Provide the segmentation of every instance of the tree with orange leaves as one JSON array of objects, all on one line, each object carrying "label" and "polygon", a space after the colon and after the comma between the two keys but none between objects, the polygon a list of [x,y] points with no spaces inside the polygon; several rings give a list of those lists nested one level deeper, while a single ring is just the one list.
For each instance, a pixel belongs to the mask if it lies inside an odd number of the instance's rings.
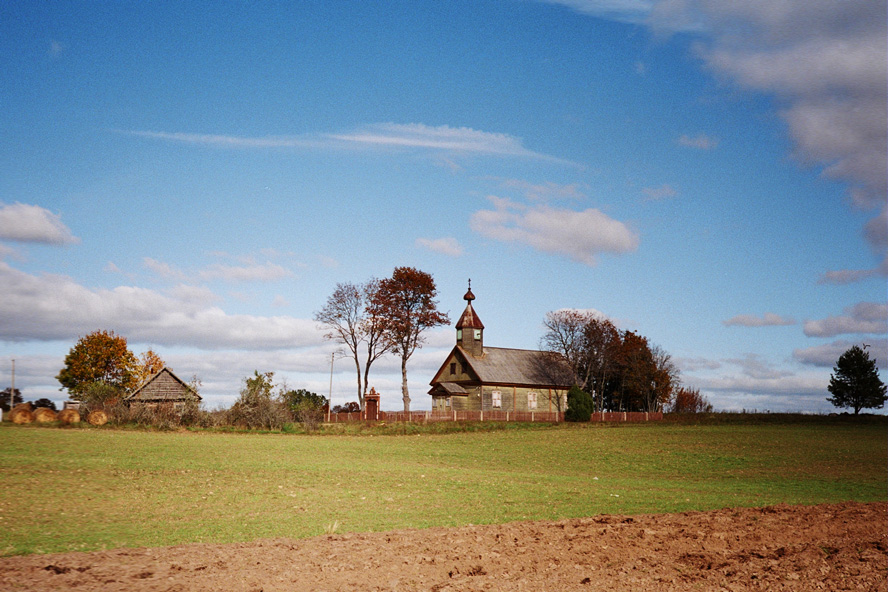
[{"label": "tree with orange leaves", "polygon": [[56,378],[64,389],[68,389],[71,399],[80,400],[85,391],[92,385],[99,383],[115,389],[122,393],[135,387],[138,363],[132,352],[128,349],[126,338],[111,331],[100,330],[81,337],[65,358],[65,365]]},{"label": "tree with orange leaves", "polygon": [[424,342],[423,332],[428,329],[450,323],[449,317],[437,309],[436,295],[437,291],[433,277],[429,274],[411,267],[397,267],[391,277],[380,280],[377,289],[370,297],[369,313],[380,321],[384,334],[384,338],[392,351],[401,357],[402,391],[405,412],[409,412],[410,402],[406,368],[407,362],[417,348],[421,348]]},{"label": "tree with orange leaves", "polygon": [[150,348],[141,354],[138,359],[135,371],[136,385],[141,385],[155,374],[164,368],[166,364],[162,358]]}]

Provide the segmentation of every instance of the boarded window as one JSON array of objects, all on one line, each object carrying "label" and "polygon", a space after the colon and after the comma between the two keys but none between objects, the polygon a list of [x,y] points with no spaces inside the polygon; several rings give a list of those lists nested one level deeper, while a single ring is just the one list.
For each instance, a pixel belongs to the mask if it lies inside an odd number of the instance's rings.
[{"label": "boarded window", "polygon": [[529,410],[533,410],[537,408],[537,393],[530,392],[532,393],[528,393],[527,406]]},{"label": "boarded window", "polygon": [[492,391],[491,396],[491,404],[492,408],[498,409],[502,407],[502,399],[500,391]]}]

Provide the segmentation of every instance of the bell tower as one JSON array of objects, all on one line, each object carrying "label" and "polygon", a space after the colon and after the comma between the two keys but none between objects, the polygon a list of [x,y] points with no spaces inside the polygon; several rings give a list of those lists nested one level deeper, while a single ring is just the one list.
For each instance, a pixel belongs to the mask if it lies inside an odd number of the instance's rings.
[{"label": "bell tower", "polygon": [[469,280],[468,290],[464,297],[467,302],[466,308],[456,325],[457,335],[457,345],[462,348],[465,352],[474,357],[479,358],[483,356],[483,336],[484,326],[473,309],[472,302],[475,298],[471,290],[471,280]]}]

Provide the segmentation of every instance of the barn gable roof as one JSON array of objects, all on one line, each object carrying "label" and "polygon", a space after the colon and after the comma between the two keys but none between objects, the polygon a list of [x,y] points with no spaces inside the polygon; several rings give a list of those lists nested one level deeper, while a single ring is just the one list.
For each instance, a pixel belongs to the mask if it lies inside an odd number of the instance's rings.
[{"label": "barn gable roof", "polygon": [[147,401],[179,401],[187,399],[203,400],[198,393],[178,377],[169,369],[169,368],[165,367],[152,376],[128,396],[126,400]]}]

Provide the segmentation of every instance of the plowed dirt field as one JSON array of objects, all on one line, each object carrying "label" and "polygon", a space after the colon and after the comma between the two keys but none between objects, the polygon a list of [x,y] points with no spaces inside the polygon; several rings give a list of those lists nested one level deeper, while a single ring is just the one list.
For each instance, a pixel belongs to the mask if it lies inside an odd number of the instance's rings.
[{"label": "plowed dirt field", "polygon": [[160,548],[119,549],[110,551],[0,558],[0,590],[143,591],[255,591],[324,590],[371,591],[394,590],[463,591],[530,590],[534,591],[757,590],[888,590],[888,503],[845,503],[833,505],[773,507],[657,515],[601,516],[555,522],[525,522],[498,525],[323,536],[299,540],[279,539],[220,545],[194,544]]}]

